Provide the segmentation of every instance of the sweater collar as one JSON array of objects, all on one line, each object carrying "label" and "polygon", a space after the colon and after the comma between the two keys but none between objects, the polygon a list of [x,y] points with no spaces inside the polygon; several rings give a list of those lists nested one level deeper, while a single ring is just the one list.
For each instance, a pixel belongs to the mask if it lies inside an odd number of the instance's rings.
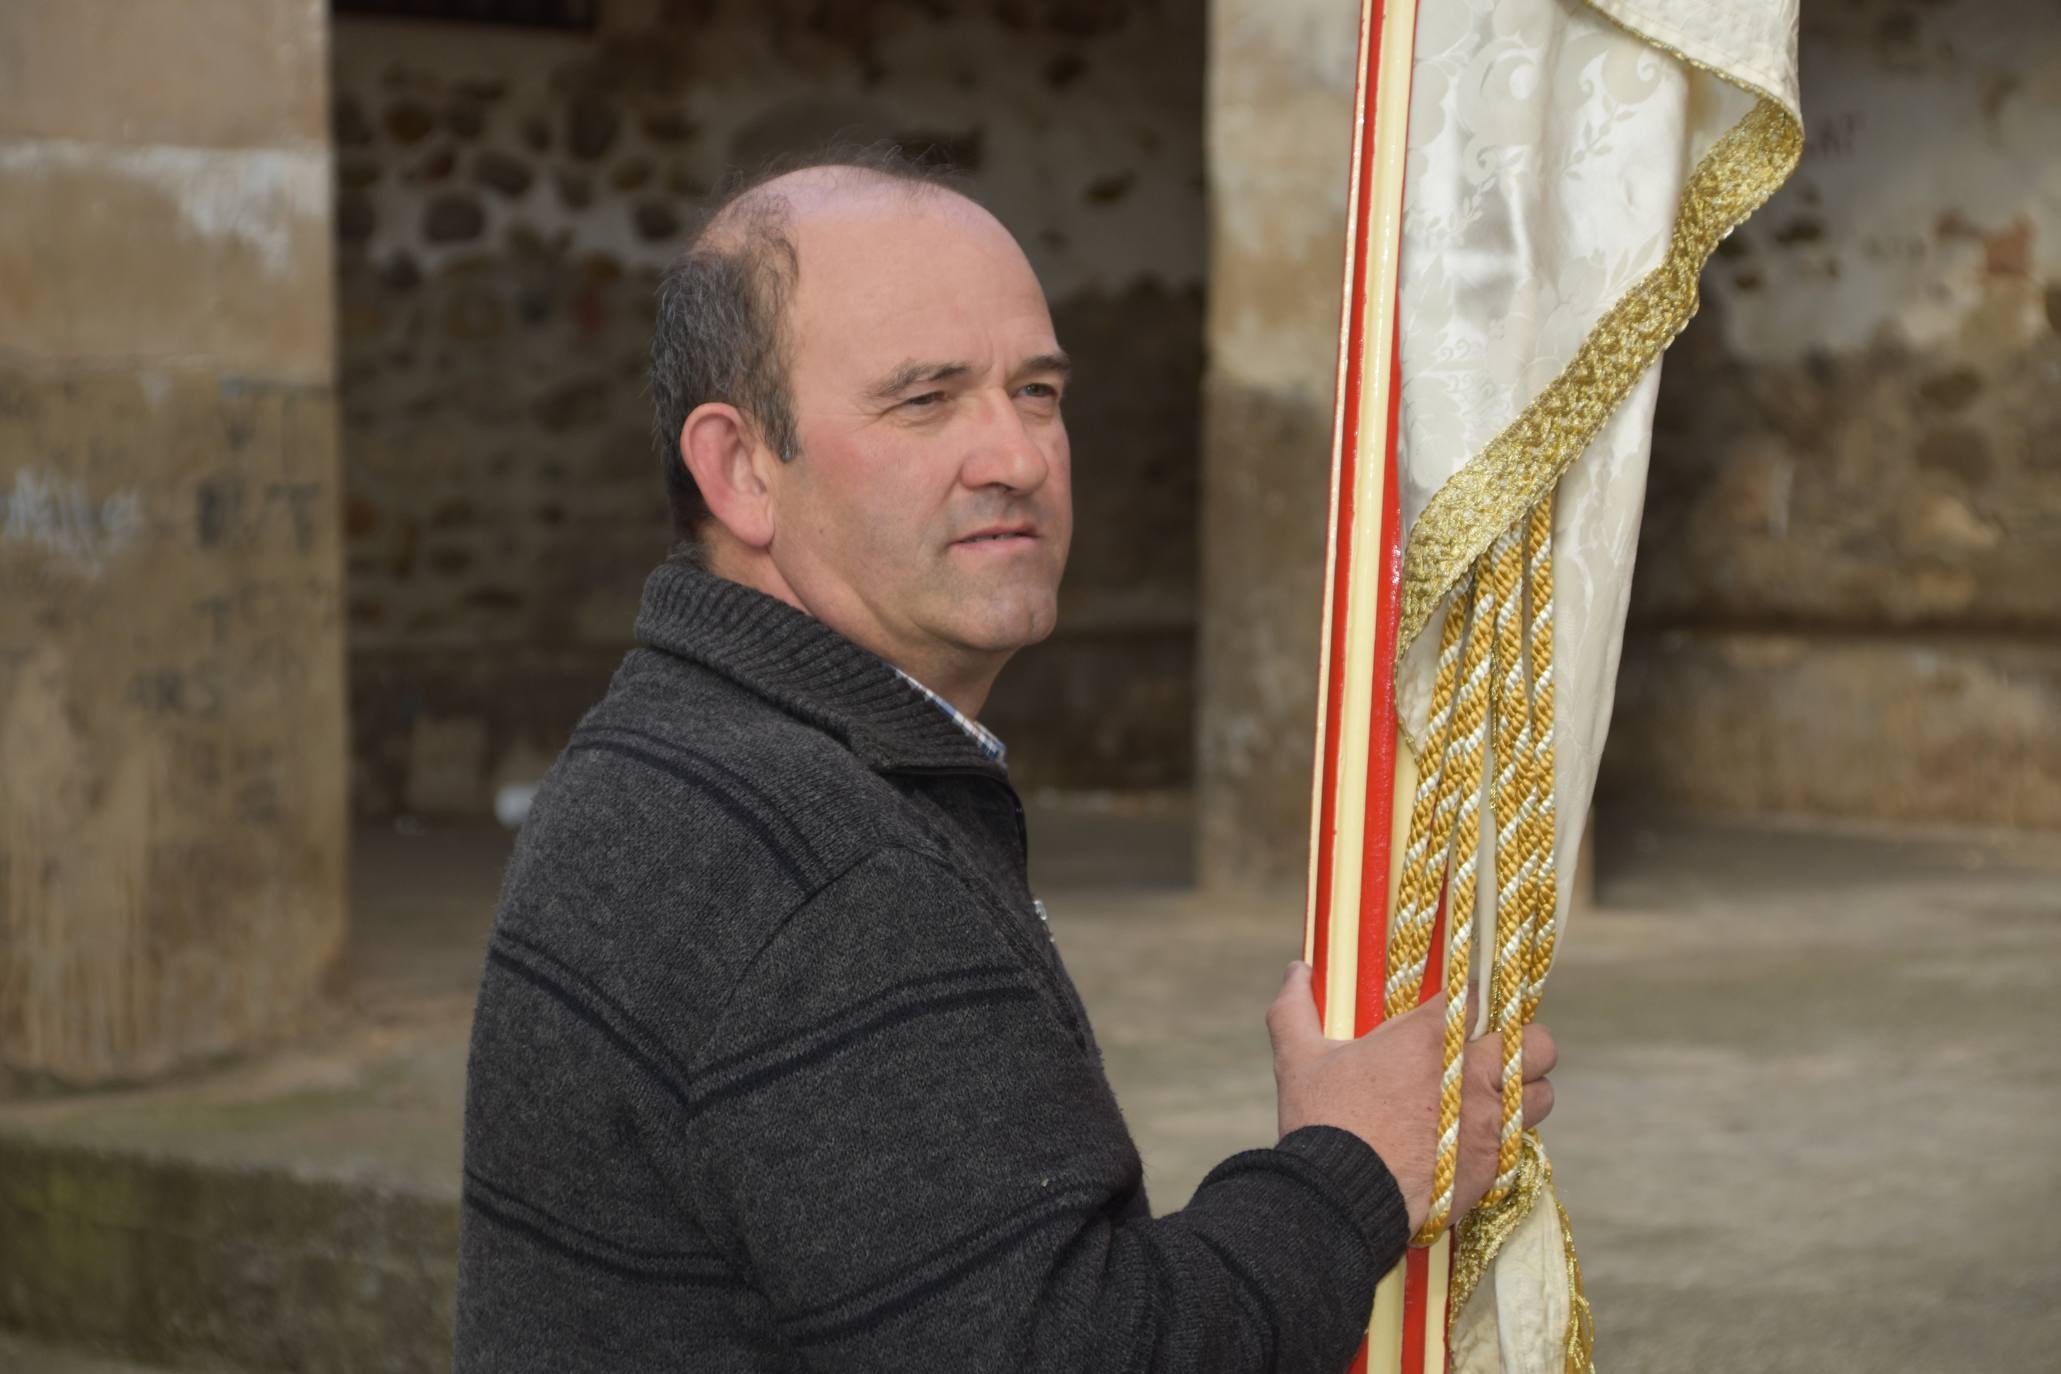
[{"label": "sweater collar", "polygon": [[634,633],[641,643],[704,666],[835,736],[875,771],[920,768],[968,769],[1005,777],[1007,773],[929,699],[885,661],[799,609],[759,591],[677,560],[661,564],[647,580]]}]

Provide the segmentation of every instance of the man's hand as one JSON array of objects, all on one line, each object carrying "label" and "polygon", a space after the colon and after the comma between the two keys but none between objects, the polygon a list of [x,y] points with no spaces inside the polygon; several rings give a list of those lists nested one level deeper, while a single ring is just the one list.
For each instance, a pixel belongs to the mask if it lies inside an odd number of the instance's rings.
[{"label": "man's hand", "polygon": [[[1398,1182],[1407,1206],[1412,1233],[1421,1227],[1429,1211],[1437,1146],[1444,1006],[1443,995],[1351,1042],[1325,1039],[1312,995],[1310,966],[1296,961],[1266,1017],[1273,1045],[1280,1133],[1284,1135],[1302,1126],[1324,1124],[1352,1131],[1375,1150]],[[1464,1058],[1459,1156],[1452,1215],[1455,1222],[1480,1200],[1494,1180],[1501,1116],[1498,1086],[1500,1039],[1491,1035],[1469,1043]],[[1527,1026],[1523,1034],[1524,1119],[1535,1126],[1552,1111],[1552,1087],[1545,1079],[1558,1058],[1553,1040],[1542,1025]]]}]

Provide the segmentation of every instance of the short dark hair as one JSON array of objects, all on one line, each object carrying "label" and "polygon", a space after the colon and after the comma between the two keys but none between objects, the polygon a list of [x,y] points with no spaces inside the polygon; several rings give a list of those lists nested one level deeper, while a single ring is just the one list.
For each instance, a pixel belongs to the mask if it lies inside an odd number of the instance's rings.
[{"label": "short dark hair", "polygon": [[717,401],[735,406],[780,459],[787,462],[799,454],[791,387],[787,308],[799,271],[799,260],[787,227],[790,205],[777,193],[761,189],[775,178],[811,168],[840,168],[922,190],[937,189],[967,195],[957,178],[927,149],[913,151],[893,142],[858,146],[841,145],[777,161],[750,176],[734,178],[710,197],[689,247],[665,270],[658,289],[649,376],[654,405],[653,437],[672,514],[676,557],[695,557],[709,509],[677,450],[685,419],[700,405]]}]

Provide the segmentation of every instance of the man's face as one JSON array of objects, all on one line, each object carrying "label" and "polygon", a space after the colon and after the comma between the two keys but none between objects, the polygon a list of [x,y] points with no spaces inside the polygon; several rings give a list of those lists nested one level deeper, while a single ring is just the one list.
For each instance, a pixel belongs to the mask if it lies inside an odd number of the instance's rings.
[{"label": "man's face", "polygon": [[938,689],[969,676],[989,678],[1012,651],[1050,635],[1071,535],[1070,452],[1060,409],[1066,369],[1041,289],[1019,247],[991,216],[955,196],[895,193],[800,216],[792,229],[800,267],[791,306],[792,392],[801,455],[773,471],[773,562],[810,613]]}]

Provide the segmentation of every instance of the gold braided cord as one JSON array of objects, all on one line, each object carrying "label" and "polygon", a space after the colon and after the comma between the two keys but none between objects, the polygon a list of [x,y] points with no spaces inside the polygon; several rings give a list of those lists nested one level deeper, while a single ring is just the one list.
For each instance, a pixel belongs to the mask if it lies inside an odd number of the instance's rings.
[{"label": "gold braided cord", "polygon": [[1464,1056],[1473,1015],[1468,983],[1473,945],[1484,791],[1495,829],[1496,901],[1488,969],[1492,1028],[1499,1032],[1501,1112],[1497,1178],[1483,1205],[1496,1207],[1508,1199],[1522,1161],[1522,1032],[1537,1004],[1537,987],[1550,956],[1557,884],[1552,881],[1551,608],[1551,494],[1520,525],[1499,539],[1472,571],[1447,614],[1433,696],[1434,769],[1423,776],[1415,793],[1398,904],[1387,953],[1386,1014],[1395,1016],[1418,1004],[1439,891],[1446,891],[1448,936],[1439,1128],[1430,1214],[1413,1240],[1428,1245],[1450,1224],[1457,1167]]},{"label": "gold braided cord", "polygon": [[1555,695],[1554,690],[1552,532],[1554,502],[1550,498],[1533,507],[1526,534],[1526,589],[1531,611],[1527,626],[1527,655],[1532,666],[1532,691],[1529,703],[1532,756],[1530,762],[1531,807],[1527,850],[1531,858],[1533,891],[1527,895],[1535,922],[1522,999],[1521,1020],[1527,1025],[1535,1018],[1557,942],[1558,924],[1556,762],[1554,743]]},{"label": "gold braided cord", "polygon": [[[1430,1177],[1430,1209],[1411,1244],[1433,1244],[1453,1221],[1453,1185],[1459,1176],[1459,1101],[1467,1052],[1467,962],[1474,951],[1474,864],[1471,860],[1453,872],[1453,898],[1446,922],[1452,932],[1445,956],[1445,1075],[1439,1085],[1439,1157]],[[1461,834],[1472,834],[1481,810],[1469,807],[1461,819]]]},{"label": "gold braided cord", "polygon": [[[1426,825],[1423,844],[1406,848],[1405,903],[1399,903],[1398,947],[1390,956],[1385,1015],[1399,1015],[1416,1006],[1421,998],[1430,941],[1453,857],[1455,827],[1463,801],[1478,792],[1482,737],[1487,708],[1488,650],[1486,636],[1469,631],[1477,582],[1464,581],[1442,634],[1442,658],[1457,666],[1454,674],[1442,678],[1450,695],[1433,709],[1442,739],[1433,771],[1420,777],[1413,803],[1412,829],[1421,821]],[[1466,761],[1471,749],[1474,773],[1470,783]]]},{"label": "gold braided cord", "polygon": [[1460,859],[1451,881],[1448,911],[1449,940],[1445,972],[1445,1005],[1439,1141],[1434,1170],[1432,1208],[1413,1243],[1421,1245],[1433,1244],[1450,1223],[1456,1177],[1465,1048],[1471,1019],[1467,989],[1473,940],[1476,881],[1473,851],[1476,843],[1479,809],[1475,796],[1464,801],[1456,829],[1457,838],[1467,847],[1458,849]]},{"label": "gold braided cord", "polygon": [[[1433,837],[1441,874],[1449,862],[1453,868],[1446,885],[1449,940],[1445,972],[1445,1010],[1439,1134],[1430,1212],[1413,1241],[1423,1246],[1434,1242],[1450,1222],[1456,1173],[1463,1059],[1469,1024],[1468,974],[1472,950],[1481,781],[1487,722],[1488,625],[1494,614],[1495,594],[1483,576],[1472,581],[1472,602],[1464,613],[1467,625],[1454,701],[1454,732],[1441,767],[1452,778],[1439,789],[1452,788],[1458,799],[1449,834]],[[1404,1008],[1417,1005],[1423,977],[1422,965],[1407,986],[1399,990]],[[1450,614],[1463,615],[1462,607],[1456,603]]]},{"label": "gold braided cord", "polygon": [[[1430,770],[1420,780],[1413,801],[1394,920],[1389,931],[1384,1017],[1393,1018],[1415,1005],[1421,986],[1446,865],[1448,825],[1458,803],[1458,770],[1445,768],[1455,716],[1456,676],[1467,619],[1464,609],[1470,590],[1462,587],[1443,627],[1433,698],[1439,703],[1431,723]],[[1434,847],[1433,831],[1439,832],[1442,841]]]},{"label": "gold braided cord", "polygon": [[1522,541],[1513,530],[1498,539],[1485,559],[1497,601],[1491,648],[1492,780],[1490,793],[1495,825],[1495,920],[1489,975],[1491,1028],[1500,1032],[1502,1118],[1496,1177],[1487,1199],[1499,1203],[1510,1188],[1518,1160],[1522,1119],[1521,1022],[1519,1015],[1529,962],[1527,887],[1524,872],[1527,856],[1524,803],[1529,794],[1529,712],[1522,657],[1524,606]]},{"label": "gold braided cord", "polygon": [[1697,275],[1718,242],[1780,186],[1801,157],[1802,129],[1794,114],[1765,96],[1745,118],[1719,138],[1685,183],[1670,241],[1662,262],[1605,311],[1566,367],[1513,422],[1436,491],[1410,530],[1405,553],[1397,657],[1400,664],[1440,602],[1491,545],[1552,488],[1697,309]]},{"label": "gold braided cord", "polygon": [[1502,1107],[1497,1178],[1487,1202],[1500,1204],[1514,1185],[1522,1141],[1522,1040],[1540,931],[1550,929],[1554,914],[1538,905],[1554,885],[1537,881],[1553,842],[1537,825],[1541,794],[1550,794],[1552,750],[1535,744],[1532,711],[1542,677],[1550,691],[1550,634],[1541,643],[1536,632],[1550,606],[1550,583],[1539,584],[1533,525],[1551,520],[1550,495],[1541,514],[1501,539],[1472,572],[1466,599],[1455,599],[1441,635],[1440,671],[1434,685],[1435,770],[1422,780],[1415,795],[1395,926],[1391,933],[1386,994],[1390,1016],[1416,1005],[1421,993],[1437,892],[1446,888],[1449,936],[1439,1132],[1431,1212],[1415,1240],[1433,1241],[1449,1222],[1457,1166],[1463,1059],[1472,1017],[1467,990],[1473,945],[1484,760],[1492,764],[1487,798],[1496,826],[1497,903],[1488,972],[1493,1027],[1500,1032]]}]

